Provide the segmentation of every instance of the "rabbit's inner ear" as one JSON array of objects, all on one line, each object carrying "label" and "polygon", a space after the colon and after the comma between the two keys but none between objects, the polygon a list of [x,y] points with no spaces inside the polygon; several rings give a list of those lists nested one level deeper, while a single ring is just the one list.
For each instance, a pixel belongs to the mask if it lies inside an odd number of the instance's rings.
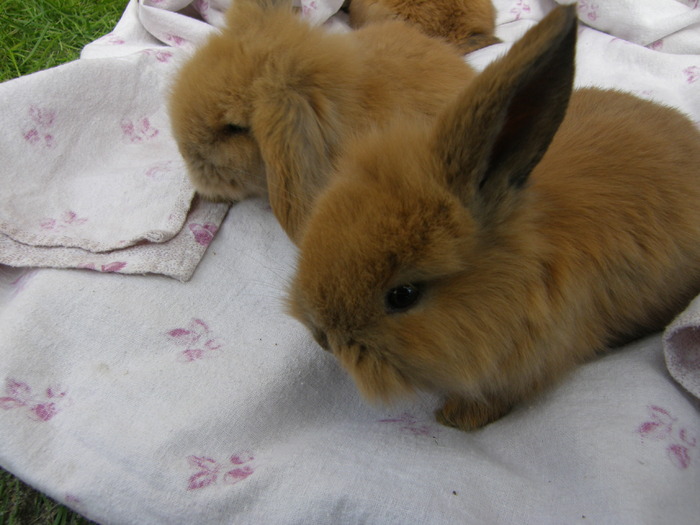
[{"label": "rabbit's inner ear", "polygon": [[562,34],[560,42],[543,42],[551,45],[533,57],[533,63],[523,72],[520,84],[516,86],[506,111],[504,121],[495,138],[489,164],[489,175],[503,171],[508,183],[517,186],[521,186],[545,153],[565,115],[573,85],[576,32],[576,23],[571,23],[566,33]]},{"label": "rabbit's inner ear", "polygon": [[491,65],[467,87],[439,121],[436,137],[446,171],[447,182],[460,199],[477,214],[487,214],[507,200],[507,196],[515,188],[522,186],[547,149],[565,115],[573,83],[576,34],[576,15],[574,7],[558,7],[514,45],[506,56]]}]

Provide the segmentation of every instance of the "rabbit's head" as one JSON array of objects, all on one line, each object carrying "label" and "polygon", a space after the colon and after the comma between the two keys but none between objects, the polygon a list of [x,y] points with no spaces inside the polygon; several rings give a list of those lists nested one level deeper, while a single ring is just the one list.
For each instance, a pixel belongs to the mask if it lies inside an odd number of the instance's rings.
[{"label": "rabbit's head", "polygon": [[528,330],[519,314],[523,303],[532,300],[519,274],[535,271],[521,255],[538,249],[520,218],[529,213],[528,176],[544,154],[564,116],[572,87],[576,25],[574,8],[558,8],[513,46],[507,56],[488,67],[437,119],[398,118],[387,128],[375,130],[351,144],[344,153],[331,183],[318,199],[301,239],[298,266],[289,294],[289,311],[309,328],[321,346],[332,352],[353,377],[359,388],[369,399],[386,399],[418,388],[479,398],[488,389],[507,379],[505,367],[522,367],[521,376],[528,376],[528,368],[540,365],[517,353],[520,345],[514,337]]},{"label": "rabbit's head", "polygon": [[251,196],[267,195],[266,170],[288,170],[309,173],[323,171],[318,162],[324,162],[328,138],[319,130],[319,120],[324,118],[323,111],[327,109],[322,96],[326,86],[318,85],[315,70],[333,71],[331,54],[317,44],[319,34],[293,12],[291,0],[236,0],[227,14],[227,27],[215,34],[187,61],[175,79],[170,100],[170,110],[173,132],[195,188],[204,197],[213,200],[235,201]]}]

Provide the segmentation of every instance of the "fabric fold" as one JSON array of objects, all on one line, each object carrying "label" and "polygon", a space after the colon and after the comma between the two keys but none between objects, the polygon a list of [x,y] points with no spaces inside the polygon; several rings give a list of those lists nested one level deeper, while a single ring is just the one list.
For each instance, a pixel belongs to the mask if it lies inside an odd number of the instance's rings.
[{"label": "fabric fold", "polygon": [[666,330],[663,337],[665,362],[670,375],[691,394],[700,399],[700,297],[697,297],[684,312],[680,314]]}]

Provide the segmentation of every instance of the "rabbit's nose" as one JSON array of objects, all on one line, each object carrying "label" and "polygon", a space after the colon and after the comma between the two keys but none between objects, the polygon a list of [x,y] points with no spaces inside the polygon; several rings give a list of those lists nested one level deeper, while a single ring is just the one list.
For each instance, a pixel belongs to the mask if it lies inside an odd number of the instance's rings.
[{"label": "rabbit's nose", "polygon": [[330,351],[330,347],[327,336],[326,332],[320,329],[313,329],[313,336],[317,343],[326,351]]}]

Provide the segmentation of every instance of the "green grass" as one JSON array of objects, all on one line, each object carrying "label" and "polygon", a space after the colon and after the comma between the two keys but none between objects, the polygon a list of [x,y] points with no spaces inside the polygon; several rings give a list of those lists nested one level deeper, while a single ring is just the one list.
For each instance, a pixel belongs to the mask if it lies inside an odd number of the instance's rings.
[{"label": "green grass", "polygon": [[32,489],[4,470],[0,469],[0,525],[84,525],[92,523],[63,506],[59,505],[48,497]]},{"label": "green grass", "polygon": [[50,67],[78,58],[80,51],[84,45],[111,31],[114,27],[127,4],[126,0],[0,0],[0,81],[6,80]]},{"label": "green grass", "polygon": [[[119,19],[129,0],[0,0],[0,82],[61,64],[78,58],[81,49],[88,43],[111,31]],[[0,525],[84,525],[90,522],[42,494],[32,489],[4,470],[0,469]]]}]

